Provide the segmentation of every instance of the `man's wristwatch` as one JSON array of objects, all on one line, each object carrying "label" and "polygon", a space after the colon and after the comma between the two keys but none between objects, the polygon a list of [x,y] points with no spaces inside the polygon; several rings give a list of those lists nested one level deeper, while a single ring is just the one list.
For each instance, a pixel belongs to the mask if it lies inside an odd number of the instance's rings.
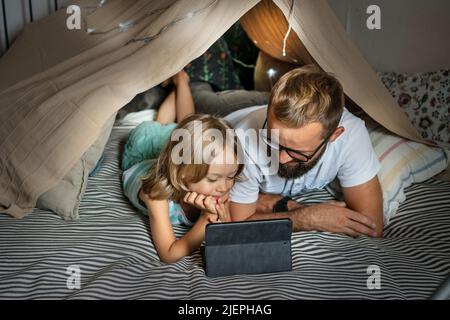
[{"label": "man's wristwatch", "polygon": [[275,213],[278,212],[284,212],[288,211],[288,202],[293,199],[292,198],[288,196],[286,196],[284,197],[275,203],[275,204],[272,211]]}]

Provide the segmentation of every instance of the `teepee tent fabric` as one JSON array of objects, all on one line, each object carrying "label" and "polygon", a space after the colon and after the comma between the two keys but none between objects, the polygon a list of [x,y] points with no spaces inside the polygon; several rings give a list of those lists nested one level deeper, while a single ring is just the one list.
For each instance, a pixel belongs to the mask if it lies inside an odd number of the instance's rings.
[{"label": "teepee tent fabric", "polygon": [[[404,113],[386,89],[373,69],[361,54],[357,48],[347,36],[345,31],[332,10],[325,0],[319,1],[295,1],[289,22],[310,54],[325,71],[334,73],[341,82],[347,95],[375,120],[389,130],[399,135],[412,140],[423,142],[417,131],[409,121]],[[288,18],[289,12],[289,0],[273,0]]]},{"label": "teepee tent fabric", "polygon": [[[211,45],[236,21],[256,4],[259,0],[178,0],[108,0],[104,6],[98,6],[99,2],[86,0],[75,2],[82,8],[83,30],[69,30],[66,26],[67,13],[63,10],[27,26],[16,42],[0,61],[0,210],[19,218],[31,212],[39,196],[58,183],[95,140],[107,119],[139,93],[156,85],[182,69],[187,63],[199,56]],[[376,120],[395,133],[414,140],[420,138],[370,67],[347,37],[325,0],[296,0],[289,21],[305,47],[324,70],[334,72],[342,82],[347,95]],[[285,16],[289,16],[290,0],[275,0]],[[116,26],[127,21],[135,21],[135,25],[120,31]],[[149,42],[131,40],[150,36],[160,34]],[[84,32],[87,27],[96,29],[94,33]]]},{"label": "teepee tent fabric", "polygon": [[[140,92],[152,87],[179,71],[189,62],[199,56],[211,45],[247,11],[258,1],[194,0],[172,1],[163,0],[109,1],[97,10],[90,8],[100,1],[76,1],[82,10],[82,17],[92,10],[96,11],[86,17],[86,24],[100,32],[111,30],[122,22],[141,19],[136,25],[123,32],[116,30],[96,35],[80,31],[69,30],[66,26],[67,13],[64,9],[27,27],[8,53],[1,59],[0,68],[0,210],[19,218],[31,212],[39,196],[60,181],[80,157],[95,140],[107,119]],[[154,35],[170,22],[177,20],[193,12],[198,12],[190,18],[182,20],[164,30],[158,37],[147,43],[140,41],[128,43],[132,39]]]},{"label": "teepee tent fabric", "polygon": [[[295,64],[317,62],[323,70],[334,73],[341,82],[348,97],[361,107],[375,120],[391,131],[411,140],[421,141],[421,138],[416,131],[396,102],[390,95],[372,68],[362,56],[354,44],[347,36],[342,26],[326,1],[294,1],[293,3],[289,0],[263,0],[241,19],[243,27],[258,47],[263,51],[276,59]],[[288,23],[279,19],[283,14],[295,32],[289,34],[285,49],[286,56],[282,55],[283,39],[288,29]]]}]

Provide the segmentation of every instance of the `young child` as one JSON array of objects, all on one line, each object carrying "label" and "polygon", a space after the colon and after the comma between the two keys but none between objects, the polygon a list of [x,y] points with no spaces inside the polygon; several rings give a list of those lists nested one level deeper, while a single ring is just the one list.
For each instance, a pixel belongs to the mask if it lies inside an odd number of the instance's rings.
[{"label": "young child", "polygon": [[[191,253],[200,246],[204,238],[206,225],[209,223],[230,221],[228,206],[228,194],[235,181],[243,169],[243,164],[238,164],[237,138],[226,139],[227,129],[231,128],[221,119],[214,116],[195,114],[187,117],[180,122],[176,128],[184,134],[182,140],[187,139],[191,147],[191,154],[183,154],[184,161],[179,165],[173,158],[179,154],[179,141],[169,140],[161,151],[157,159],[147,159],[136,163],[123,173],[123,185],[125,194],[136,208],[149,216],[153,242],[160,258],[163,262],[172,263]],[[177,239],[171,226],[178,224],[193,226],[183,237]],[[207,149],[217,151],[212,153],[209,160],[201,157],[201,163],[196,163],[196,152]],[[206,136],[211,129],[222,134],[223,139],[211,139]],[[201,123],[201,139],[194,134]]]},{"label": "young child", "polygon": [[157,114],[156,121],[145,121],[130,132],[125,148],[121,164],[124,172],[135,164],[144,160],[157,158],[161,150],[171,133],[176,128],[176,123],[195,113],[194,103],[189,84],[189,77],[185,71],[182,70],[162,83],[163,86],[168,86],[173,84],[173,88],[160,106]]}]

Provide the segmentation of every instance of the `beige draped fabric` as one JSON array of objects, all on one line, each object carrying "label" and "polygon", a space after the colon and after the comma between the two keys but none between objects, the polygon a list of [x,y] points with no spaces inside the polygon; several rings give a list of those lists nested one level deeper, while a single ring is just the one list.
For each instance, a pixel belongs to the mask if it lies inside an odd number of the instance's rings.
[{"label": "beige draped fabric", "polygon": [[[249,36],[260,50],[274,58],[288,63],[301,65],[316,62],[326,71],[334,73],[342,83],[347,96],[366,111],[371,117],[391,131],[412,140],[423,141],[396,102],[385,88],[372,68],[361,55],[357,48],[349,39],[334,13],[328,5],[325,0],[312,1],[308,0],[295,0],[291,9],[292,0],[263,0],[241,18],[241,24]],[[283,40],[288,30],[288,19],[292,28],[287,40],[285,50],[286,56],[282,56]],[[256,71],[260,71],[268,63],[274,64],[273,60],[267,59],[263,55]],[[262,85],[267,86],[267,82]]]},{"label": "beige draped fabric", "polygon": [[[154,86],[179,71],[189,62],[199,56],[258,1],[196,0],[171,1],[163,0],[141,0],[129,1],[111,0],[86,18],[88,25],[102,31],[110,30],[122,22],[140,18],[145,14],[160,8],[164,10],[145,17],[134,27],[125,32],[113,31],[98,35],[90,35],[83,31],[73,31],[66,28],[67,15],[64,9],[27,27],[17,41],[0,61],[0,210],[19,218],[32,211],[38,196],[56,184],[69,170],[95,140],[107,119],[139,93]],[[156,34],[166,25],[202,8],[206,9],[169,27],[158,37],[148,43],[138,42],[126,43],[132,39]],[[79,1],[82,9],[96,4],[100,1]],[[86,17],[86,9],[81,14]]]},{"label": "beige draped fabric", "polygon": [[[189,62],[199,56],[211,45],[236,21],[256,4],[258,0],[239,1],[235,0],[108,0],[105,6],[95,9],[85,9],[100,2],[84,0],[77,3],[84,9],[82,14],[87,26],[103,33],[97,35],[66,28],[67,13],[62,10],[28,26],[12,47],[0,60],[0,210],[19,218],[31,212],[39,196],[58,183],[95,140],[107,119],[139,93],[154,86],[177,72]],[[325,0],[295,0],[290,23],[304,46],[324,70],[334,72],[342,82],[348,96],[361,106],[367,113],[390,130],[410,139],[420,139],[415,131],[370,67],[347,37]],[[149,42],[128,42],[132,39],[156,34],[171,21],[176,21],[187,15],[191,17],[169,26],[157,37]],[[114,29],[119,23],[138,19],[136,25],[123,32]],[[274,1],[287,17],[289,9],[289,0]]]},{"label": "beige draped fabric", "polygon": [[[399,135],[412,140],[423,142],[421,137],[385,87],[373,69],[364,58],[357,48],[347,36],[345,31],[332,10],[325,0],[296,0],[289,21],[293,29],[309,53],[321,67],[325,71],[334,73],[342,84],[346,95],[364,110],[372,118],[389,130]],[[287,18],[289,17],[290,0],[274,0]]]}]

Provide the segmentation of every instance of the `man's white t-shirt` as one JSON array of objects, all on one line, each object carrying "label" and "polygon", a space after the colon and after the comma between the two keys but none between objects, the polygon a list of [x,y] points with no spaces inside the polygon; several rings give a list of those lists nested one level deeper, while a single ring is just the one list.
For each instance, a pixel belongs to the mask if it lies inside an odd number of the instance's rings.
[{"label": "man's white t-shirt", "polygon": [[[328,142],[324,153],[316,165],[309,171],[299,178],[293,179],[282,178],[269,169],[269,164],[258,160],[261,152],[268,152],[262,148],[258,148],[262,141],[241,142],[245,147],[245,162],[242,181],[236,182],[230,193],[231,201],[238,203],[247,204],[256,202],[260,192],[294,197],[311,191],[324,188],[337,178],[342,187],[350,187],[362,184],[373,178],[379,172],[380,164],[374,151],[364,121],[353,115],[345,107],[339,125],[346,129],[334,142]],[[262,128],[267,114],[267,106],[257,106],[234,112],[224,118],[236,129],[254,129],[258,131]]]}]

